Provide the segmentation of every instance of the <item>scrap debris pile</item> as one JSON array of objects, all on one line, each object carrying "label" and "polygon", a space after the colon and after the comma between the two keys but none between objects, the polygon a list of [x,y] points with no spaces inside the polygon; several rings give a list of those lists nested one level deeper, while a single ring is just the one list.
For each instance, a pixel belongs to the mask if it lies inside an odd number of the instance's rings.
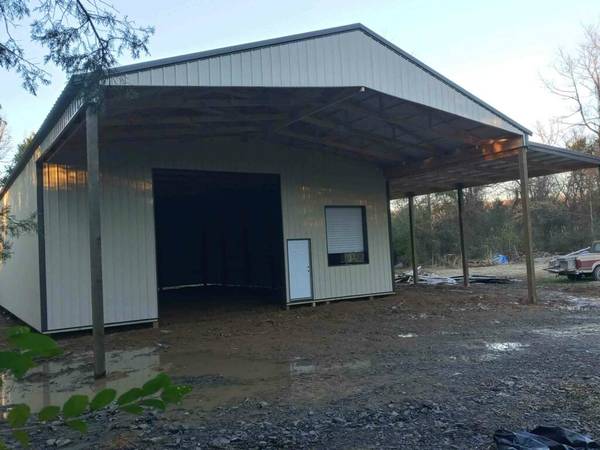
[{"label": "scrap debris pile", "polygon": [[[423,272],[419,266],[418,269],[418,282],[421,283],[434,285],[439,284],[457,284],[457,280],[451,277],[447,277],[439,275],[432,273]],[[407,283],[413,283],[413,275],[412,270],[408,272],[403,272],[395,275],[395,284],[397,285]]]},{"label": "scrap debris pile", "polygon": [[[418,273],[418,283],[433,285],[454,285],[460,283],[464,280],[462,275],[448,277],[432,273],[422,271],[420,265],[417,269]],[[513,282],[514,280],[506,277],[502,277],[479,275],[469,275],[469,283],[500,284],[507,284]],[[395,274],[395,285],[409,284],[413,283],[413,274],[411,270]]]}]

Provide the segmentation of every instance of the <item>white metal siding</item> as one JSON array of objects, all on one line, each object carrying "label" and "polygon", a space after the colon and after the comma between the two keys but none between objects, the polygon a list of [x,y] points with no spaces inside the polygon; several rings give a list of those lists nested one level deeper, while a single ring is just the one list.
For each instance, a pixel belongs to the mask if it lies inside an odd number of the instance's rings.
[{"label": "white metal siding", "polygon": [[[106,322],[119,322],[157,318],[157,293],[152,176],[152,168],[190,169],[280,174],[284,239],[311,238],[314,291],[315,299],[377,294],[391,291],[390,255],[388,231],[385,180],[377,166],[325,153],[271,146],[263,143],[244,143],[228,140],[215,140],[186,144],[169,142],[101,148],[103,196],[102,202],[103,263]],[[49,189],[45,193],[49,329],[88,326],[91,320],[89,293],[89,258],[85,185],[85,174],[73,164],[69,166],[48,166]],[[369,255],[369,265],[329,267],[327,260],[326,229],[324,206],[335,205],[366,205]]]},{"label": "white metal siding", "polygon": [[[153,218],[151,189],[136,174],[135,168],[124,171],[112,165],[105,168],[103,173],[102,218],[104,297],[105,323],[129,322],[157,318],[154,246],[137,246],[136,242],[143,238],[143,243],[153,238]],[[46,188],[45,192],[46,264],[48,311],[48,329],[53,330],[89,326],[91,321],[90,277],[89,262],[89,239],[86,174],[82,167],[76,165],[46,164],[45,169]],[[151,237],[138,234],[152,232]],[[144,209],[146,202],[150,207]]]},{"label": "white metal siding", "polygon": [[110,83],[122,85],[149,86],[206,86],[317,87],[364,86],[391,95],[517,133],[523,133],[501,117],[369,35],[359,30],[285,43],[134,72],[114,77]]},{"label": "white metal siding", "polygon": [[[34,232],[22,235],[13,241],[12,256],[5,262],[0,264],[0,305],[36,329],[41,330],[41,309],[40,300],[38,234]],[[18,219],[27,219],[37,212],[36,167],[33,158],[19,175],[0,201],[0,205],[10,207],[10,212]]]}]

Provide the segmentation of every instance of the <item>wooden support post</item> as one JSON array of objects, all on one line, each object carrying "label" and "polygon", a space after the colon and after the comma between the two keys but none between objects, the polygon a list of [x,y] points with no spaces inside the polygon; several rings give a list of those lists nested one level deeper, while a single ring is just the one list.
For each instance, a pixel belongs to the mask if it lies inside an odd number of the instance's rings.
[{"label": "wooden support post", "polygon": [[39,266],[40,306],[41,330],[43,332],[47,331],[48,326],[47,309],[47,295],[46,272],[46,254],[45,231],[44,190],[44,162],[41,158],[36,163],[37,219],[37,227]]},{"label": "wooden support post", "polygon": [[463,283],[464,287],[469,287],[469,271],[468,262],[465,243],[464,232],[464,220],[463,216],[464,206],[464,200],[463,187],[458,185],[457,190],[458,218],[459,224],[459,232],[460,246],[462,265],[463,279]]},{"label": "wooden support post", "polygon": [[387,211],[388,233],[389,248],[390,252],[391,288],[393,292],[395,289],[395,263],[394,258],[393,239],[393,235],[391,209],[391,202],[390,185],[389,181],[386,181],[386,193]]},{"label": "wooden support post", "polygon": [[411,249],[411,261],[413,273],[413,284],[418,285],[418,271],[416,259],[416,250],[415,227],[414,200],[414,195],[410,193],[408,198],[409,214],[410,241]]},{"label": "wooden support post", "polygon": [[98,114],[96,105],[87,105],[86,114],[86,137],[88,200],[91,284],[92,317],[94,362],[94,376],[99,379],[106,375],[104,332],[103,294],[101,230],[101,221],[100,198],[101,193],[100,174],[99,150]]},{"label": "wooden support post", "polygon": [[[597,184],[599,195],[600,193],[600,165],[598,168],[598,173]],[[594,235],[593,233],[592,239],[595,240],[597,239],[597,236],[595,230],[594,231]]]},{"label": "wooden support post", "polygon": [[[590,188],[590,221],[591,239],[596,241],[597,237],[597,236],[594,217],[595,216],[593,208],[593,198],[592,194],[593,190],[594,189]],[[598,174],[599,176],[597,180],[597,185],[599,189],[598,192],[600,192],[600,165],[598,168]]]},{"label": "wooden support post", "polygon": [[521,194],[524,235],[524,243],[526,255],[527,276],[528,294],[526,303],[535,304],[537,300],[536,290],[535,271],[533,251],[532,240],[532,233],[529,206],[528,179],[527,154],[527,141],[525,140],[524,144],[519,153],[519,169],[521,188]]}]

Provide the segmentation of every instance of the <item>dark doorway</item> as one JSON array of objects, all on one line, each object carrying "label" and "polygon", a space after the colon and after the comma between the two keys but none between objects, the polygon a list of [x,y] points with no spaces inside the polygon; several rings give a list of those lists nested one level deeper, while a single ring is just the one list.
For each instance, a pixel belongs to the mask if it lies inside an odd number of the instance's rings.
[{"label": "dark doorway", "polygon": [[228,307],[241,303],[248,304],[275,302],[283,302],[285,297],[283,239],[279,175],[160,169],[153,171],[153,179],[159,297],[162,317],[164,307],[181,302],[206,305],[215,304]]}]

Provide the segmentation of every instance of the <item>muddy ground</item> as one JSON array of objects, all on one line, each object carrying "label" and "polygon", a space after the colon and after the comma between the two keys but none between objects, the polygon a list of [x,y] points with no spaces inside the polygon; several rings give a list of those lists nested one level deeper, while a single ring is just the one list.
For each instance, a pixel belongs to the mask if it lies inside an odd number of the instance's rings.
[{"label": "muddy ground", "polygon": [[[105,383],[121,390],[140,383],[161,369],[180,382],[192,385],[194,390],[182,405],[163,414],[134,417],[104,412],[95,419],[90,433],[82,437],[61,428],[46,428],[34,435],[34,448],[314,448],[491,449],[495,429],[521,429],[543,424],[559,425],[600,436],[600,283],[585,281],[570,283],[547,278],[540,283],[540,305],[523,307],[518,302],[526,296],[525,282],[499,285],[401,287],[397,295],[381,299],[349,301],[283,310],[273,305],[198,308],[189,302],[163,316],[159,329],[140,328],[110,333],[107,337],[109,377]],[[59,338],[68,354],[29,376],[24,384],[4,384],[4,403],[25,400],[40,407],[47,402],[58,403],[71,391],[89,392],[102,386],[91,381],[90,335],[78,334]],[[10,318],[2,319],[2,328],[12,323]]]}]

